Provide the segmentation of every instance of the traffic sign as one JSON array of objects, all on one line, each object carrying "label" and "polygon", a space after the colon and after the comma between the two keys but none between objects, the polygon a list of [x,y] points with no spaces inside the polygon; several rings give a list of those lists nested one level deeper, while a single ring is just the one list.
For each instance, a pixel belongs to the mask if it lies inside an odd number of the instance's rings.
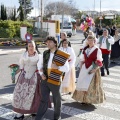
[{"label": "traffic sign", "polygon": [[25,36],[27,42],[28,42],[32,40],[32,35],[30,33],[26,33]]},{"label": "traffic sign", "polygon": [[105,19],[114,19],[114,16],[105,16]]},{"label": "traffic sign", "polygon": [[102,20],[103,18],[104,17],[100,16],[99,19]]}]

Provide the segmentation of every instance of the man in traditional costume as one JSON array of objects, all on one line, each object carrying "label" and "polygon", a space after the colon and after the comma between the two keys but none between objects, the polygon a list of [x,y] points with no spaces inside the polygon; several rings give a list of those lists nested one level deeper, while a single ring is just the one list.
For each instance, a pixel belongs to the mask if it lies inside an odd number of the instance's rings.
[{"label": "man in traditional costume", "polygon": [[107,73],[108,76],[109,74],[109,67],[108,69],[110,60],[111,49],[111,45],[114,44],[114,38],[112,36],[108,35],[108,30],[106,29],[103,30],[103,34],[98,40],[99,44],[99,48],[100,48],[102,52],[103,62],[103,67],[101,67],[101,76],[104,76],[105,75],[104,68],[106,69]]},{"label": "man in traditional costume", "polygon": [[94,42],[95,40],[94,36],[88,36],[87,41],[88,39],[88,46],[85,47],[81,55],[80,56],[80,60],[81,64],[80,68],[81,68],[78,80],[76,85],[76,89],[74,93],[72,98],[79,102],[83,103],[94,104],[102,103],[104,100],[104,94],[101,82],[100,69],[99,69],[102,65],[102,54],[100,49],[96,46]]},{"label": "man in traditional costume", "polygon": [[[43,69],[43,73],[41,70],[40,72],[41,78],[42,76],[41,87],[41,91],[42,97],[39,108],[37,114],[36,119],[34,120],[42,120],[42,119],[48,108],[48,103],[50,91],[51,91],[53,96],[54,110],[54,120],[59,120],[61,117],[61,94],[60,92],[61,78],[59,74],[60,73],[69,71],[69,65],[67,59],[62,61],[66,62],[61,66],[58,66],[59,62],[61,63],[60,59],[64,58],[64,56],[59,57],[56,55],[58,51],[59,52],[57,49],[57,42],[54,37],[50,36],[48,38],[47,36],[46,43],[48,47],[48,50],[44,51],[42,58],[41,57],[39,63],[38,61],[38,66],[39,70]],[[60,58],[57,61],[54,60],[58,58]],[[57,72],[55,74],[53,71],[53,70]],[[62,55],[64,54],[63,52]]]}]

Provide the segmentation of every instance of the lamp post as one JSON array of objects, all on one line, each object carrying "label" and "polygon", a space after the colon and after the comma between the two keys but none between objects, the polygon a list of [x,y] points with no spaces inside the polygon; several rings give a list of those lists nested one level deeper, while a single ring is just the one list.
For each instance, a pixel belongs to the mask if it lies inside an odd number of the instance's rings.
[{"label": "lamp post", "polygon": [[26,19],[26,1],[24,0],[24,19]]},{"label": "lamp post", "polygon": [[43,37],[43,0],[41,0],[40,7],[41,5],[41,37]]},{"label": "lamp post", "polygon": [[95,0],[94,1],[94,13],[93,17],[95,20]]},{"label": "lamp post", "polygon": [[100,1],[100,27],[101,25],[101,19],[102,21],[101,16],[102,18],[101,11],[101,0]]}]

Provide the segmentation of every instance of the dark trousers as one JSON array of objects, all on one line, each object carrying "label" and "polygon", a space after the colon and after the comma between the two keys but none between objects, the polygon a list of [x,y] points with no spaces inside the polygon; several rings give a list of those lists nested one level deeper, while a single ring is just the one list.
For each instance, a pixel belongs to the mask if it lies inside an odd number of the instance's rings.
[{"label": "dark trousers", "polygon": [[105,74],[104,69],[104,68],[108,71],[109,71],[109,67],[108,69],[110,61],[110,57],[109,56],[111,55],[107,54],[103,54],[102,56],[103,60],[103,66],[101,68],[101,74]]},{"label": "dark trousers", "polygon": [[35,120],[42,120],[42,119],[46,112],[48,108],[48,106],[50,91],[51,91],[53,96],[54,110],[54,119],[58,120],[61,116],[61,97],[60,90],[60,86],[54,85],[49,83],[48,84],[46,80],[42,80],[41,83],[41,93],[42,97],[39,108],[37,113],[36,118]]}]

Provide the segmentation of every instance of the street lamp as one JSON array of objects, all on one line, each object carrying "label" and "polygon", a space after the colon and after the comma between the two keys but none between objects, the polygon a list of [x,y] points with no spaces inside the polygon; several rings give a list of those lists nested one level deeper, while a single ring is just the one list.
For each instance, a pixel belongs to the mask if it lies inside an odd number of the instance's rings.
[{"label": "street lamp", "polygon": [[94,1],[94,16],[93,14],[95,20],[95,0]]},{"label": "street lamp", "polygon": [[100,1],[100,27],[101,25],[101,19],[102,21],[101,16],[102,18],[101,11],[101,0]]}]

